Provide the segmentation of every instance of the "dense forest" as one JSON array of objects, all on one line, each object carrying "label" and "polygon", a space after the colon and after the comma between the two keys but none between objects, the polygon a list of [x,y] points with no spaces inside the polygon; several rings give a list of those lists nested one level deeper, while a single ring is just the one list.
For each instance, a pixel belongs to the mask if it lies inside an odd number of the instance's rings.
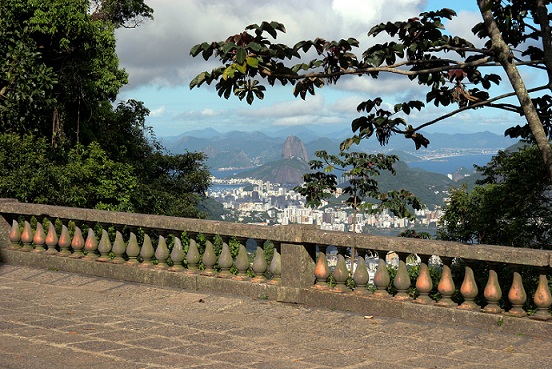
[{"label": "dense forest", "polygon": [[0,196],[15,198],[21,201],[112,210],[192,217],[206,217],[202,204],[211,179],[202,153],[188,152],[176,155],[167,155],[146,122],[149,111],[140,100],[117,101],[118,92],[127,82],[127,72],[120,68],[116,50],[115,30],[121,27],[136,27],[153,18],[153,10],[141,0],[5,0],[0,3],[0,42],[3,52],[0,61],[0,135]]}]

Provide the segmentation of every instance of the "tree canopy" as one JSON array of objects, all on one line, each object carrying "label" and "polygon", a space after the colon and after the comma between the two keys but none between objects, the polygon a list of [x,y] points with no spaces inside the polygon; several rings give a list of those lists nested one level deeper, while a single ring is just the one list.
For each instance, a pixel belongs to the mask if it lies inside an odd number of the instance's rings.
[{"label": "tree canopy", "polygon": [[538,149],[535,145],[528,145],[515,150],[501,151],[487,165],[477,168],[483,177],[475,188],[469,193],[465,187],[455,189],[451,192],[450,201],[441,220],[438,235],[441,239],[473,243],[480,243],[524,247],[552,249],[552,235],[549,228],[552,223],[552,200],[550,196],[551,186]]},{"label": "tree canopy", "polygon": [[[190,88],[215,83],[219,96],[229,99],[232,94],[251,103],[255,100],[264,98],[266,85],[273,86],[277,83],[293,85],[293,94],[302,98],[315,94],[316,89],[356,76],[376,78],[383,73],[398,74],[428,89],[424,96],[416,100],[386,103],[378,96],[360,103],[357,110],[362,115],[352,121],[352,137],[342,143],[341,148],[345,150],[365,139],[375,136],[381,144],[386,144],[391,136],[398,134],[412,140],[417,148],[428,145],[430,141],[420,132],[423,128],[468,110],[481,108],[496,109],[524,116],[527,124],[508,128],[504,134],[533,140],[539,147],[549,178],[552,182],[552,150],[548,142],[552,132],[551,120],[552,52],[548,0],[525,1],[521,0],[496,1],[476,0],[483,20],[473,26],[474,37],[485,40],[483,47],[475,47],[476,43],[446,32],[443,20],[457,16],[452,8],[426,12],[404,21],[388,22],[375,25],[367,32],[369,36],[387,35],[385,43],[375,43],[358,55],[353,52],[360,42],[353,38],[330,41],[323,38],[301,41],[292,46],[274,42],[279,32],[286,32],[285,26],[277,22],[264,22],[247,26],[245,30],[222,41],[201,43],[193,47],[190,52],[193,57],[201,55],[205,60],[215,57],[222,64],[210,71],[202,72],[191,81]],[[408,117],[412,111],[425,109],[429,103],[439,107],[457,104],[456,110],[438,116],[428,121],[415,122]],[[535,86],[527,86],[521,73],[525,70],[540,71],[546,75],[543,82]],[[506,84],[496,72],[499,67],[507,77],[511,92],[497,94],[492,85]],[[511,103],[509,97],[517,97],[517,103]]]},{"label": "tree canopy", "polygon": [[172,156],[166,154],[150,128],[145,123],[149,110],[140,101],[115,102],[120,89],[127,81],[127,72],[120,68],[115,48],[115,30],[120,27],[135,27],[143,20],[152,18],[153,10],[141,0],[5,0],[0,3],[0,43],[4,52],[0,57],[0,167],[0,195],[25,201],[126,211],[197,217],[205,215],[198,207],[210,182],[210,176],[201,153],[189,153]]},{"label": "tree canopy", "polygon": [[[395,175],[395,170],[393,166],[399,158],[394,155],[370,154],[359,152],[342,152],[338,155],[331,155],[324,151],[316,151],[317,159],[311,160],[309,164],[313,172],[304,175],[305,184],[294,189],[306,197],[307,206],[316,207],[322,206],[324,201],[328,202],[332,196],[344,196],[343,203],[354,210],[355,220],[357,211],[373,214],[380,213],[383,208],[388,208],[394,215],[404,218],[415,219],[411,209],[419,210],[423,207],[421,201],[411,193],[405,190],[382,192],[379,189],[377,178],[383,170]],[[341,177],[336,176],[335,171],[341,171]],[[339,187],[340,181],[344,181],[344,185]]]}]

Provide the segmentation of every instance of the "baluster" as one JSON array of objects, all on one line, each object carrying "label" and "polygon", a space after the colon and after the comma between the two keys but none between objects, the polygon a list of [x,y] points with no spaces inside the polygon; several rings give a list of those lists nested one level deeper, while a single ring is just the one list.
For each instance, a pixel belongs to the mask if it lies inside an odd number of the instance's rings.
[{"label": "baluster", "polygon": [[455,285],[452,276],[450,265],[452,261],[452,258],[446,257],[440,257],[443,263],[441,277],[437,287],[438,292],[441,294],[441,298],[436,304],[437,306],[446,307],[454,307],[458,305],[450,298],[455,291]]},{"label": "baluster", "polygon": [[527,297],[523,284],[522,278],[519,272],[520,266],[514,266],[513,281],[510,289],[508,295],[508,300],[512,303],[512,307],[507,313],[508,315],[518,317],[523,317],[528,315],[523,309],[523,305],[526,301]]},{"label": "baluster", "polygon": [[394,285],[397,290],[397,294],[394,297],[395,299],[403,301],[411,300],[411,298],[406,291],[410,288],[411,284],[410,276],[406,267],[405,259],[407,255],[400,253],[399,256],[399,265],[394,280]]},{"label": "baluster", "polygon": [[56,248],[58,243],[58,237],[55,228],[54,224],[50,221],[49,220],[48,227],[48,231],[45,242],[48,248],[46,252],[47,254],[52,255],[56,255],[58,252]]},{"label": "baluster", "polygon": [[257,282],[262,282],[266,281],[265,273],[268,267],[268,265],[266,261],[265,254],[263,246],[264,246],[264,241],[255,238],[257,244],[255,256],[252,267],[255,277],[253,280]]},{"label": "baluster", "polygon": [[390,278],[389,274],[385,260],[378,258],[378,264],[376,272],[374,276],[374,284],[377,289],[374,295],[377,297],[381,297],[385,298],[390,296],[387,290],[388,286],[390,282]]},{"label": "baluster", "polygon": [[544,321],[552,319],[552,317],[549,312],[549,309],[552,304],[552,297],[551,295],[546,272],[546,269],[542,268],[540,270],[539,281],[537,289],[534,296],[534,302],[537,307],[537,311],[534,315],[530,316],[531,319],[542,320]]},{"label": "baluster", "polygon": [[21,232],[19,228],[19,223],[15,220],[12,221],[12,226],[9,235],[9,237],[11,244],[9,248],[11,250],[16,250],[20,248],[21,234]]},{"label": "baluster", "polygon": [[125,258],[124,260],[123,256],[126,250],[126,246],[121,232],[118,229],[116,232],[115,240],[113,244],[112,251],[114,255],[114,257],[111,261],[112,263],[117,264],[121,264],[125,263]]},{"label": "baluster", "polygon": [[82,259],[89,260],[95,260],[98,256],[96,253],[98,246],[98,241],[95,235],[95,233],[92,227],[92,224],[89,224],[89,227],[87,233],[87,237],[86,239],[84,248],[86,252],[86,256]]},{"label": "baluster", "polygon": [[71,239],[67,226],[63,225],[62,224],[62,229],[58,242],[59,248],[60,246],[60,251],[57,256],[66,257],[70,255],[71,255],[71,250],[70,252],[69,248],[71,244]]},{"label": "baluster", "polygon": [[356,285],[355,293],[364,295],[369,293],[369,290],[367,289],[367,285],[369,281],[369,275],[365,259],[360,254],[366,250],[358,249],[357,265],[353,274],[353,279]]},{"label": "baluster", "polygon": [[125,264],[130,265],[135,265],[139,264],[137,258],[140,254],[140,247],[139,247],[136,235],[132,232],[130,232],[129,240],[126,249],[126,253],[128,257],[128,259]]},{"label": "baluster", "polygon": [[140,251],[140,255],[142,259],[142,263],[138,266],[142,267],[146,267],[147,268],[152,266],[151,259],[154,255],[155,251],[152,244],[150,236],[146,233],[144,233],[144,238],[142,246]]},{"label": "baluster", "polygon": [[210,237],[206,236],[205,246],[205,250],[202,257],[202,261],[204,265],[205,269],[201,274],[208,275],[213,275],[215,271],[213,266],[217,263],[217,258],[212,241],[211,241]]},{"label": "baluster", "polygon": [[157,269],[167,269],[168,267],[167,260],[170,254],[169,255],[169,250],[166,243],[165,237],[161,235],[159,235],[157,249],[156,247],[155,253],[155,257],[158,262],[156,266]]},{"label": "baluster", "polygon": [[84,247],[85,243],[84,238],[83,238],[81,229],[77,226],[76,225],[75,229],[71,243],[71,247],[73,250],[73,254],[68,257],[72,258],[76,258],[75,259],[81,258],[85,255],[82,251]]},{"label": "baluster", "polygon": [[200,258],[200,256],[196,241],[193,237],[193,233],[188,233],[189,235],[189,244],[188,251],[186,257],[186,259],[188,267],[188,272],[195,273],[198,271],[198,265]]},{"label": "baluster", "polygon": [[100,252],[100,256],[94,261],[102,262],[106,262],[110,260],[110,258],[109,254],[112,250],[112,246],[110,241],[108,232],[104,229],[102,229],[102,235],[99,242],[98,247],[98,251]]},{"label": "baluster", "polygon": [[274,253],[269,267],[269,271],[271,275],[271,280],[267,283],[275,284],[279,284],[281,281],[281,256],[279,252],[280,244],[275,242],[273,242],[274,246]]},{"label": "baluster", "polygon": [[429,255],[420,255],[421,262],[420,267],[420,272],[418,277],[416,281],[416,288],[419,292],[419,296],[412,302],[423,304],[434,304],[434,302],[429,296],[429,294],[433,288],[433,284],[430,273],[428,265],[429,260],[431,256]]},{"label": "baluster", "polygon": [[231,276],[230,269],[233,264],[233,260],[230,248],[228,243],[229,241],[228,237],[223,237],[222,250],[219,256],[218,260],[218,264],[221,269],[219,276],[224,277]]},{"label": "baluster", "polygon": [[481,308],[473,301],[478,294],[478,288],[474,276],[473,269],[469,265],[470,261],[465,261],[465,273],[463,282],[460,288],[460,292],[463,298],[464,298],[464,302],[458,307],[459,309],[475,311]]},{"label": "baluster", "polygon": [[21,241],[23,245],[23,246],[20,250],[25,252],[29,252],[33,250],[32,242],[34,235],[30,224],[27,220],[24,223],[24,228],[22,233],[21,234]]},{"label": "baluster", "polygon": [[44,245],[46,236],[45,235],[42,223],[37,221],[37,224],[35,233],[33,237],[33,240],[34,248],[33,252],[37,253],[41,253],[45,252],[45,250]]},{"label": "baluster", "polygon": [[502,291],[498,280],[498,276],[495,270],[495,263],[488,263],[489,267],[489,275],[487,283],[484,290],[484,296],[488,303],[482,310],[482,312],[490,313],[494,314],[498,314],[502,312],[502,310],[498,304],[502,296]]},{"label": "baluster", "polygon": [[185,255],[180,238],[176,237],[175,236],[173,247],[171,251],[171,259],[173,263],[173,266],[172,266],[167,270],[172,271],[182,271],[184,268],[182,264],[183,261],[185,257]]},{"label": "baluster", "polygon": [[327,245],[319,245],[319,249],[318,258],[317,262],[315,266],[315,272],[316,281],[314,287],[321,289],[327,289],[328,287],[327,283],[327,279],[331,272],[330,268],[328,264],[327,258],[325,253],[326,253]]},{"label": "baluster", "polygon": [[347,268],[345,258],[343,254],[345,250],[342,248],[338,248],[337,263],[333,272],[333,276],[336,284],[334,288],[335,292],[343,292],[348,291],[346,284],[349,277],[349,271]]},{"label": "baluster", "polygon": [[236,255],[235,265],[238,271],[238,273],[235,279],[244,280],[248,280],[247,272],[250,266],[249,259],[246,248],[244,244],[246,240],[243,238],[238,238],[239,244],[240,242],[239,249],[237,257]]}]

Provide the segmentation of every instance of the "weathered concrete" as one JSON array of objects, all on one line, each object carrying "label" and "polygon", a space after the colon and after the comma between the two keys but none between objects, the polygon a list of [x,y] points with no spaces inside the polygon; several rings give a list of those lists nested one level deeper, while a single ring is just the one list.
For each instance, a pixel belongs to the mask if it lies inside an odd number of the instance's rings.
[{"label": "weathered concrete", "polygon": [[[488,368],[515,369],[552,367],[552,340],[531,338],[522,334],[512,335],[502,333],[497,325],[487,331],[468,327],[416,322],[380,316],[367,309],[366,314],[326,309],[318,309],[296,304],[284,304],[262,298],[254,299],[128,282],[81,274],[0,263],[0,367],[12,369],[75,368],[87,369],[190,368],[276,368],[344,368],[348,369],[373,368],[407,369],[412,368]],[[408,314],[428,314],[429,307],[412,304]],[[164,274],[148,270],[143,275]],[[382,307],[391,302],[380,300]],[[320,299],[329,292],[319,292]]]},{"label": "weathered concrete", "polygon": [[[0,212],[3,218],[0,233],[4,232],[12,215],[35,216],[41,217],[46,216],[52,219],[72,220],[79,224],[92,224],[96,223],[153,229],[164,231],[182,231],[242,238],[252,238],[260,240],[269,240],[280,243],[330,245],[375,250],[383,252],[392,251],[403,254],[434,255],[445,257],[524,265],[548,267],[552,266],[552,250],[535,250],[501,246],[483,245],[469,245],[453,242],[381,236],[319,230],[314,226],[292,225],[272,227],[164,216],[116,212],[45,205],[20,203],[11,199],[0,199]],[[0,239],[1,244],[6,239]]]},{"label": "weathered concrete", "polygon": [[[313,307],[354,312],[364,314],[407,319],[420,322],[430,322],[455,326],[463,326],[537,337],[552,339],[552,321],[545,322],[507,316],[500,314],[492,314],[416,304],[409,301],[399,301],[392,298],[378,298],[371,295],[360,295],[349,292],[339,292],[329,289],[321,289],[314,287],[306,288],[304,283],[292,287],[266,283],[260,283],[232,278],[223,278],[185,272],[172,272],[165,269],[149,268],[100,262],[4,249],[0,249],[0,261],[9,264],[75,273],[121,281],[147,284],[157,287],[168,287],[188,290],[192,292],[211,293],[307,305]],[[305,276],[313,275],[312,270],[303,270],[299,266],[312,265],[313,261],[305,248],[296,248],[301,255],[294,254],[293,260],[302,260],[297,267],[289,270],[297,270],[299,280]]]}]

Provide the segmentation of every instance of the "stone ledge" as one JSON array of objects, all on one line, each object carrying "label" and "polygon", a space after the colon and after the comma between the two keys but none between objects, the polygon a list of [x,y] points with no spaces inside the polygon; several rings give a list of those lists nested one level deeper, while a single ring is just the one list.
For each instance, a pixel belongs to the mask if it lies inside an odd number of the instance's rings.
[{"label": "stone ledge", "polygon": [[516,334],[552,339],[552,321],[545,322],[524,318],[516,318],[501,314],[492,314],[426,305],[417,304],[395,300],[391,298],[380,298],[348,292],[338,292],[327,289],[310,288],[302,289],[266,283],[262,283],[183,272],[173,272],[166,270],[82,260],[49,255],[24,252],[0,248],[0,262],[2,263],[48,269],[56,269],[62,271],[145,284],[204,292],[247,297],[255,299],[266,299],[289,303],[304,304],[311,307],[349,311],[367,315],[393,317],[413,321],[464,326],[505,333]]}]

